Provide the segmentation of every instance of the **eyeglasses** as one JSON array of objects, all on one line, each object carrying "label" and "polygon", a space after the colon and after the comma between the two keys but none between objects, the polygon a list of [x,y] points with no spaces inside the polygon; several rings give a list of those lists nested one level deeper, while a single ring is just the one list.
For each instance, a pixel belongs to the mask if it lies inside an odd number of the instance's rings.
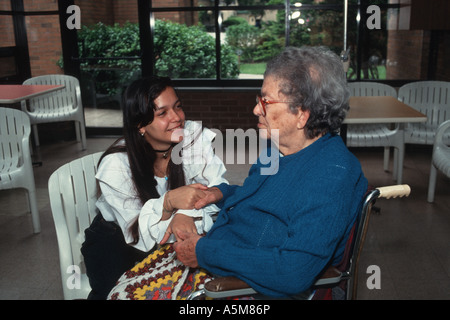
[{"label": "eyeglasses", "polygon": [[262,117],[266,115],[266,107],[268,104],[283,103],[291,103],[291,101],[270,101],[266,99],[264,99],[259,95],[257,95],[256,98],[256,102],[258,105],[260,109]]}]

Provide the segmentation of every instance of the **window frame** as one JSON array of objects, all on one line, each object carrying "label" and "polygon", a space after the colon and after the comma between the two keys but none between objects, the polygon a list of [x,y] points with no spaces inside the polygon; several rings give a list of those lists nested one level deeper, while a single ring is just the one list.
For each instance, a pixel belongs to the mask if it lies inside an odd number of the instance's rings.
[{"label": "window frame", "polygon": [[[260,87],[262,83],[262,79],[222,79],[220,76],[220,66],[221,62],[220,47],[220,29],[218,16],[220,11],[253,10],[261,9],[270,10],[284,10],[287,18],[291,10],[296,8],[289,0],[285,0],[284,4],[274,5],[259,5],[243,6],[239,5],[221,6],[219,0],[214,0],[214,5],[205,7],[166,7],[160,6],[156,7],[152,7],[152,0],[138,0],[139,22],[139,26],[141,34],[142,66],[142,75],[144,76],[153,74],[154,69],[153,48],[153,31],[151,28],[152,23],[148,23],[149,20],[154,21],[154,13],[163,12],[189,12],[212,11],[215,18],[216,46],[216,78],[208,79],[173,79],[174,83],[180,87],[189,87],[194,88],[198,87],[229,88],[238,88],[246,87],[251,88]],[[361,18],[357,23],[357,36],[356,43],[357,49],[356,64],[357,70],[355,79],[348,81],[372,81],[368,79],[361,79],[362,49],[363,37],[367,35],[365,28],[365,22],[367,18],[367,7],[371,4],[369,0],[361,0],[356,4],[349,4],[348,8],[356,9]],[[301,9],[310,10],[328,10],[339,11],[343,10],[343,4],[303,4]],[[377,82],[387,83],[394,86],[400,86],[407,82],[411,82],[411,79],[387,80],[376,79]],[[289,46],[290,28],[289,19],[286,19],[285,32],[285,46]],[[381,10],[394,9],[400,9],[401,5],[397,4],[379,4]],[[149,39],[152,41],[144,41],[144,39]]]}]

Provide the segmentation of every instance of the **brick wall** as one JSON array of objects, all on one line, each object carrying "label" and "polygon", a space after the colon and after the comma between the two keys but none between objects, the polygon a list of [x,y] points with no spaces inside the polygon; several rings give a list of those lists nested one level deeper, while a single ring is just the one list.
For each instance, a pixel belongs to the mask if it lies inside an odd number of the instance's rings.
[{"label": "brick wall", "polygon": [[57,16],[28,16],[25,18],[26,24],[31,70],[32,77],[47,74],[62,74],[63,71],[57,64],[62,54],[60,34],[59,17]]},{"label": "brick wall", "polygon": [[428,68],[429,32],[421,30],[410,31],[408,30],[389,30],[388,35],[387,62],[386,69],[386,75],[387,79],[414,79],[418,80],[422,79],[426,79]]},{"label": "brick wall", "polygon": [[[81,13],[81,25],[88,25],[95,24],[99,22],[109,25],[119,22],[121,15],[120,9],[124,9],[125,6],[121,4],[128,1],[127,7],[130,8],[126,10],[127,12],[131,11],[135,11],[136,21],[133,22],[137,22],[137,6],[137,1],[115,0],[117,1],[109,0],[98,0],[94,1],[88,0],[75,0],[74,3],[80,7]],[[136,7],[136,9],[131,9]]]},{"label": "brick wall", "polygon": [[241,91],[229,90],[198,91],[178,90],[178,94],[183,104],[183,108],[187,119],[201,121],[205,127],[218,129],[220,130],[241,128],[245,130],[252,128],[256,128],[257,118],[253,114],[253,109],[256,105],[255,98],[260,89],[250,90],[245,92]]},{"label": "brick wall", "polygon": [[[193,90],[179,89],[177,92],[183,104],[183,109],[188,120],[201,121],[203,126],[220,130],[225,133],[225,129],[242,129],[245,131],[249,129],[257,129],[257,118],[253,113],[253,109],[256,105],[255,100],[255,96],[259,92],[259,88],[255,89],[248,89],[248,91],[236,90]],[[73,122],[43,124],[39,125],[39,135],[41,144],[52,143],[56,141],[69,141],[75,139],[75,132]]]}]

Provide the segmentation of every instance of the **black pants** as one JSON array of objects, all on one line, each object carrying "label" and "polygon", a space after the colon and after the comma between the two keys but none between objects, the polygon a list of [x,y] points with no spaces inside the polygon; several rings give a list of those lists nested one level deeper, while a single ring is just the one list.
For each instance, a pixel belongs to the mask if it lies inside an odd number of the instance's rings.
[{"label": "black pants", "polygon": [[82,246],[81,251],[84,257],[87,275],[92,289],[87,299],[98,300],[104,300],[115,285],[117,281],[124,272],[131,268],[138,262],[142,261],[151,252],[143,252],[131,246],[126,243],[122,232],[119,226],[112,222],[105,221],[99,213],[92,222],[90,227],[85,230],[85,241]]}]

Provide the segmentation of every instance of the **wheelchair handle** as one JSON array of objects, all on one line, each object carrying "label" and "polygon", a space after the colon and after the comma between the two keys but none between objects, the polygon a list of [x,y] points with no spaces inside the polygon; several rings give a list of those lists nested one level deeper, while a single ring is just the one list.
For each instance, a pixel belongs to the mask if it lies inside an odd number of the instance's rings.
[{"label": "wheelchair handle", "polygon": [[395,185],[376,188],[380,193],[378,197],[379,198],[387,198],[387,199],[406,196],[406,197],[410,195],[411,190],[410,186],[406,184],[402,184],[404,185]]}]

